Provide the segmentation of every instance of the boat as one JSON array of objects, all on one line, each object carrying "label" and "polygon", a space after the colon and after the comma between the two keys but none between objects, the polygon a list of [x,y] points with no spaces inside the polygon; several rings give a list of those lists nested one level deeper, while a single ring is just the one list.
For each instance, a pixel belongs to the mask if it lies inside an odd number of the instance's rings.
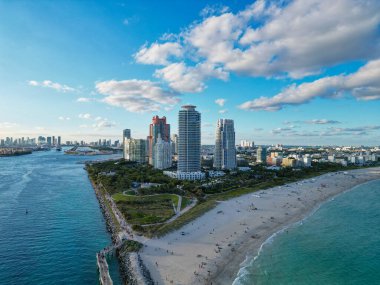
[{"label": "boat", "polygon": [[61,146],[57,146],[56,149],[56,151],[61,151],[62,150]]}]

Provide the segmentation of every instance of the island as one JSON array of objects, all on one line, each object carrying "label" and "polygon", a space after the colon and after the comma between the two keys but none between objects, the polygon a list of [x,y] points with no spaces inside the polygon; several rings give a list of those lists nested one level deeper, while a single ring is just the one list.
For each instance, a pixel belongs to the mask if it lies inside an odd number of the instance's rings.
[{"label": "island", "polygon": [[32,151],[31,149],[23,148],[0,148],[0,157],[13,156],[18,156],[30,154],[32,153]]}]

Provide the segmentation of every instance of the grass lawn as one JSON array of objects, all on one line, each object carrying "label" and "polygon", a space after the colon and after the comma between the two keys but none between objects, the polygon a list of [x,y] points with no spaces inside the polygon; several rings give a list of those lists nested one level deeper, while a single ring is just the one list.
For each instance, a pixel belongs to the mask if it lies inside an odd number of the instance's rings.
[{"label": "grass lawn", "polygon": [[191,203],[191,200],[188,198],[184,196],[182,197],[181,210],[182,210]]},{"label": "grass lawn", "polygon": [[125,195],[118,193],[112,196],[118,207],[121,211],[125,217],[127,221],[133,225],[144,225],[156,223],[160,223],[166,221],[174,215],[173,204],[174,203],[175,207],[178,203],[178,196],[171,194],[161,194],[149,196],[135,196]]}]

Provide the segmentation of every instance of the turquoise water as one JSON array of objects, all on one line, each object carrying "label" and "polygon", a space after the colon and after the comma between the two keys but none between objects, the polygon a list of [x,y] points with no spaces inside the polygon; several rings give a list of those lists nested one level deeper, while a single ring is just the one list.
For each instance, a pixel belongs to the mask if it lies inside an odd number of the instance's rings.
[{"label": "turquoise water", "polygon": [[[83,161],[95,158],[93,157],[78,157],[65,155],[61,152],[51,151],[47,152],[36,152],[30,155],[0,158],[0,284],[98,284],[98,276],[95,253],[112,242],[107,229],[95,195],[84,169]],[[120,284],[116,258],[111,258],[110,262],[111,272],[115,284]]]},{"label": "turquoise water", "polygon": [[324,204],[313,214],[303,221],[278,234],[266,243],[255,261],[251,260],[248,265],[240,270],[239,276],[233,285],[241,284],[292,285],[342,284],[347,285],[352,284],[365,285],[380,284],[380,181],[373,181],[354,188],[353,190],[347,192]]}]

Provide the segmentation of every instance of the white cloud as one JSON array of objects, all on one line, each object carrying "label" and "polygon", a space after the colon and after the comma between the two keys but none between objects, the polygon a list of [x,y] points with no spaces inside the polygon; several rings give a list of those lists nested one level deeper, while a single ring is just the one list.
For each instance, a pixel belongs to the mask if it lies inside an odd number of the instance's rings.
[{"label": "white cloud", "polygon": [[134,79],[128,80],[119,81],[113,80],[96,83],[96,88],[99,93],[106,96],[102,101],[113,106],[121,107],[131,112],[147,112],[158,111],[163,108],[177,104],[180,101],[177,93],[169,90],[165,90],[156,83],[148,80],[139,80]]},{"label": "white cloud", "polygon": [[80,119],[84,119],[88,120],[92,119],[92,118],[91,114],[87,113],[81,114],[83,113],[79,114],[78,116]]},{"label": "white cloud", "polygon": [[186,66],[184,62],[180,62],[171,64],[161,69],[156,70],[155,77],[160,78],[167,82],[172,89],[179,92],[184,92],[195,93],[202,92],[206,87],[204,80],[211,77],[218,78],[222,80],[228,80],[228,75],[221,67],[216,67],[212,64],[206,63],[200,63],[193,67]]},{"label": "white cloud", "polygon": [[218,14],[222,14],[227,12],[229,11],[229,7],[221,5],[222,4],[218,4],[216,5],[208,5],[204,8],[201,10],[200,15],[201,16],[205,18],[208,17]]},{"label": "white cloud", "polygon": [[222,109],[224,110],[219,110],[218,113],[221,114],[225,114],[229,111],[226,109]]},{"label": "white cloud", "polygon": [[215,103],[221,107],[223,107],[225,103],[227,100],[222,98],[218,98],[220,99],[216,99],[215,102]]},{"label": "white cloud", "polygon": [[322,125],[329,124],[340,124],[341,122],[335,120],[319,119],[312,119],[314,120],[306,121],[305,122],[305,123],[312,124]]},{"label": "white cloud", "polygon": [[180,44],[176,42],[167,42],[162,44],[156,43],[151,44],[148,48],[146,45],[142,46],[139,50],[134,56],[135,60],[139,63],[146,64],[162,65],[166,65],[170,63],[169,58],[174,57],[179,58],[182,56],[183,52],[182,48]]},{"label": "white cloud", "polygon": [[31,86],[50,88],[55,90],[59,92],[65,92],[63,93],[70,92],[75,92],[76,90],[76,89],[67,85],[54,82],[53,82],[49,80],[45,80],[40,82],[33,80],[31,80],[27,83]]},{"label": "white cloud", "polygon": [[93,101],[95,101],[95,99],[93,98],[85,97],[81,97],[76,100],[76,101],[81,103],[85,103]]},{"label": "white cloud", "polygon": [[271,98],[263,97],[246,102],[239,106],[241,109],[250,110],[260,110],[273,111],[281,109],[286,105],[297,105],[306,103],[316,98],[336,98],[343,95],[345,93],[350,93],[359,100],[373,100],[380,99],[380,60],[375,60],[369,62],[358,70],[357,72],[347,75],[342,75],[326,77],[310,82],[297,85],[294,84],[288,87],[280,93]]},{"label": "white cloud", "polygon": [[109,128],[112,128],[117,125],[116,124],[115,122],[112,122],[107,119],[98,119],[100,120],[95,120],[95,123],[91,126],[96,130],[97,130]]},{"label": "white cloud", "polygon": [[10,129],[18,126],[18,124],[9,122],[0,122],[0,129]]},{"label": "white cloud", "polygon": [[60,116],[57,118],[62,121],[67,121],[71,119],[70,117]]},{"label": "white cloud", "polygon": [[83,119],[91,122],[92,120],[92,124],[82,124],[78,127],[83,128],[92,128],[95,130],[99,130],[109,128],[116,126],[116,123],[112,121],[109,120],[109,119],[98,116],[96,116],[96,117],[88,113],[83,113],[85,114],[80,114],[77,116],[81,119]]},{"label": "white cloud", "polygon": [[330,127],[326,129],[321,131],[313,130],[306,130],[308,131],[302,130],[298,131],[290,128],[277,128],[272,130],[271,133],[274,135],[280,135],[284,137],[332,137],[345,136],[349,137],[356,136],[365,136],[373,134],[380,130],[380,125],[372,125],[370,126],[362,126],[350,128],[342,128]]},{"label": "white cloud", "polygon": [[[355,0],[337,0],[332,2],[327,0],[315,0],[273,1],[257,0],[243,10],[233,13],[224,8],[208,6],[201,12],[204,18],[188,26],[180,34],[160,37],[161,42],[143,46],[135,56],[136,61],[144,64],[169,65],[165,68],[156,70],[155,75],[167,82],[171,87],[181,92],[202,92],[205,87],[204,81],[214,77],[225,81],[230,72],[249,76],[286,77],[299,78],[312,74],[320,73],[327,67],[354,60],[372,60],[380,57],[380,1],[372,0],[361,1]],[[358,97],[377,98],[378,89],[366,88],[356,89],[354,95]],[[206,64],[215,69],[219,69],[219,73],[195,76],[199,64]]]},{"label": "white cloud", "polygon": [[350,60],[359,59],[373,59],[380,55],[379,49],[380,43],[378,26],[380,22],[380,1],[370,0],[363,3],[353,0],[340,0],[332,2],[325,0],[312,0],[306,1],[296,0],[283,7],[277,7],[269,1],[257,1],[244,10],[237,13],[225,13],[218,16],[212,16],[190,27],[185,35],[185,42],[195,49],[197,54],[213,63],[222,65],[225,70],[253,76],[277,76],[286,75],[292,77],[302,77],[309,74],[317,73],[324,67]]}]

